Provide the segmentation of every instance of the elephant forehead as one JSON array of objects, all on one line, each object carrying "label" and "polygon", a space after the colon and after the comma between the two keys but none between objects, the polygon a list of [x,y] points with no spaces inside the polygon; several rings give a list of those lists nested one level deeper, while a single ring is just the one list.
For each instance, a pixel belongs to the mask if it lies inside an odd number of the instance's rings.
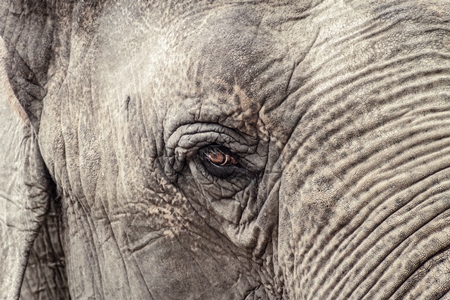
[{"label": "elephant forehead", "polygon": [[[128,48],[130,40],[137,39],[135,56],[127,55],[121,62],[127,66],[136,62],[143,68],[149,78],[154,81],[158,80],[157,76],[152,76],[156,69],[159,74],[167,75],[163,78],[167,83],[178,84],[173,86],[179,90],[187,87],[179,85],[188,82],[209,84],[219,82],[225,82],[231,85],[238,83],[248,89],[264,74],[275,67],[287,69],[280,62],[288,57],[291,52],[292,40],[284,36],[284,32],[274,29],[271,24],[275,21],[268,17],[270,10],[252,5],[218,7],[214,11],[200,13],[171,22],[144,32],[135,31],[128,36],[129,40],[119,40],[106,38],[103,47],[108,48],[102,55],[111,55],[110,49],[117,48]],[[123,38],[123,32],[116,35],[119,39]],[[113,62],[121,68],[121,63]]]},{"label": "elephant forehead", "polygon": [[201,62],[203,80],[221,80],[230,83],[238,82],[243,86],[249,84],[270,68],[274,61],[279,61],[287,56],[288,48],[280,35],[273,32],[264,22],[266,12],[262,10],[251,11],[247,8],[224,9],[220,14],[206,17],[201,27],[195,28],[195,32],[185,40],[183,45],[177,49],[184,53],[189,52],[189,63],[197,61]]},{"label": "elephant forehead", "polygon": [[[256,122],[259,111],[268,98],[282,98],[287,84],[292,64],[288,46],[283,40],[283,36],[274,34],[268,26],[263,25],[265,14],[264,10],[251,13],[248,9],[240,8],[227,9],[221,14],[206,17],[203,23],[192,34],[173,46],[173,52],[169,54],[169,59],[161,62],[169,79],[165,82],[173,82],[174,89],[171,91],[163,90],[162,93],[170,92],[175,95],[166,98],[173,99],[175,103],[185,102],[187,107],[191,107],[198,119],[205,121],[217,119],[217,116],[234,115],[229,121],[237,124],[237,118],[251,119]],[[166,124],[168,128],[173,126]]]},{"label": "elephant forehead", "polygon": [[[217,5],[213,8],[203,10],[200,8],[194,13],[169,20],[148,13],[140,21],[136,18],[126,26],[111,26],[117,22],[125,22],[124,16],[115,18],[106,17],[101,21],[96,49],[97,75],[93,76],[94,86],[100,86],[100,90],[108,93],[105,99],[116,99],[118,94],[125,100],[129,94],[132,102],[139,96],[152,111],[142,113],[146,116],[154,115],[153,108],[157,107],[158,119],[164,118],[163,112],[173,116],[174,127],[180,123],[191,122],[193,118],[206,122],[234,114],[238,118],[242,118],[241,113],[257,115],[263,105],[285,98],[294,66],[308,52],[308,48],[314,38],[314,32],[305,25],[307,17],[303,15],[303,10],[289,10],[289,15],[280,14],[283,8],[267,5],[259,6],[248,3],[240,5]],[[175,106],[177,112],[173,113],[169,111],[171,106]],[[168,131],[172,130],[172,124],[165,124]],[[237,122],[235,118],[228,118],[229,122]],[[187,109],[180,110],[180,105]],[[190,120],[182,120],[184,116]]]}]

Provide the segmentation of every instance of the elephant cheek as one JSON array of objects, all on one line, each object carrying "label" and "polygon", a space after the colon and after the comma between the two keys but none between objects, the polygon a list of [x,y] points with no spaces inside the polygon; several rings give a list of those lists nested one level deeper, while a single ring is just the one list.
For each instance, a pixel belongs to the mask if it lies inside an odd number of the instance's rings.
[{"label": "elephant cheek", "polygon": [[[345,195],[344,190],[344,183],[334,170],[326,166],[322,166],[309,162],[305,157],[292,159],[285,167],[280,181],[278,249],[280,269],[283,273],[286,289],[290,298],[295,299],[302,295],[307,295],[318,288],[328,280],[333,280],[334,274],[321,274],[322,277],[329,277],[321,284],[317,273],[326,269],[331,257],[338,246],[337,242],[343,238],[339,231],[346,231],[345,227],[351,220],[353,216],[351,212],[359,201]],[[311,168],[315,172],[310,172],[307,168],[308,164],[312,164]]]},{"label": "elephant cheek", "polygon": [[[173,210],[173,214],[165,215],[161,213],[156,216],[149,213],[137,212],[127,226],[125,241],[126,246],[122,248],[131,282],[138,283],[140,290],[131,291],[141,299],[243,299],[248,295],[257,296],[261,299],[267,299],[267,293],[262,289],[258,278],[252,270],[252,263],[233,253],[232,245],[224,239],[219,242],[215,231],[194,225],[194,220],[185,220]],[[182,224],[176,223],[179,221],[186,222]],[[160,223],[165,219],[167,223]]]},{"label": "elephant cheek", "polygon": [[153,299],[181,299],[186,295],[199,295],[199,299],[207,296],[209,289],[207,278],[198,275],[200,271],[195,261],[177,240],[169,236],[161,236],[153,241],[145,247],[141,249],[134,250],[131,254],[135,261],[139,262],[138,268]]},{"label": "elephant cheek", "polygon": [[[187,232],[178,232],[167,231],[163,233],[154,235],[154,239],[146,242],[145,247],[130,249],[130,261],[135,261],[138,269],[134,274],[140,274],[141,278],[135,281],[142,280],[147,289],[148,294],[154,299],[243,299],[248,295],[253,295],[259,299],[268,299],[265,291],[260,289],[259,282],[245,275],[245,270],[249,268],[236,257],[227,255],[219,249],[214,249],[209,241],[197,241]],[[144,295],[146,292],[141,291]]]}]

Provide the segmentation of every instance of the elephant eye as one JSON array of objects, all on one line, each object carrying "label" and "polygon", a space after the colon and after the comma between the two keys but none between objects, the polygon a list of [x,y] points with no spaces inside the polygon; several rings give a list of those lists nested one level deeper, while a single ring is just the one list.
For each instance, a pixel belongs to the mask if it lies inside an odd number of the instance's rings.
[{"label": "elephant eye", "polygon": [[219,178],[226,178],[234,174],[241,167],[239,163],[239,157],[235,154],[231,152],[228,148],[221,146],[216,145],[212,145],[204,148],[199,151],[200,158],[205,168],[210,174]]},{"label": "elephant eye", "polygon": [[236,165],[237,161],[235,157],[234,157],[230,154],[225,153],[224,151],[219,148],[212,148],[206,153],[205,154],[207,159],[213,164],[217,166],[221,166]]}]

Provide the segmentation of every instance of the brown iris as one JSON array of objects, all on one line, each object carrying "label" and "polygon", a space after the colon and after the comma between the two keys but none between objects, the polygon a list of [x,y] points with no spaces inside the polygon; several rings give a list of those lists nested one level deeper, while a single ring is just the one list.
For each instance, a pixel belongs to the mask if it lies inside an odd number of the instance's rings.
[{"label": "brown iris", "polygon": [[198,154],[201,161],[207,173],[213,176],[221,179],[225,179],[245,174],[245,169],[241,165],[239,156],[231,151],[226,147],[218,145],[211,145],[203,148],[199,150]]},{"label": "brown iris", "polygon": [[219,166],[236,165],[237,163],[236,159],[232,156],[223,152],[220,149],[216,148],[212,149],[206,154],[209,161],[214,164]]}]

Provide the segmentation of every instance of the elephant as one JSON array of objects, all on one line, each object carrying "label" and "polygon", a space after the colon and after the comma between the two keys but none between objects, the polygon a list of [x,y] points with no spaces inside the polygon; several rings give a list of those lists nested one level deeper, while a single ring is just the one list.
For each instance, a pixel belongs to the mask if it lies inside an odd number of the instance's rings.
[{"label": "elephant", "polygon": [[3,0],[0,4],[0,213],[0,299],[416,299],[450,299],[450,0],[388,0],[134,0]]}]

